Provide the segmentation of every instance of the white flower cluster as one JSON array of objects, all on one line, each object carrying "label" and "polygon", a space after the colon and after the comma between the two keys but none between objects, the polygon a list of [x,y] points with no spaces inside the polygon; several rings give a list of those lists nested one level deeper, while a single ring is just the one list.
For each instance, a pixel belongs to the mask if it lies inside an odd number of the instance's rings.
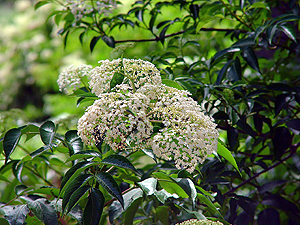
[{"label": "white flower cluster", "polygon": [[[107,16],[107,15],[111,14],[113,9],[117,8],[117,4],[115,0],[66,0],[68,8],[69,7],[71,11],[71,12],[74,16],[76,21],[78,21],[83,18],[88,14],[96,14],[100,15],[103,14]],[[86,4],[89,3],[91,4]]]},{"label": "white flower cluster", "polygon": [[[126,149],[136,150],[146,148],[152,149],[154,154],[159,158],[167,160],[175,160],[175,164],[178,169],[186,169],[189,173],[193,172],[198,163],[202,163],[209,154],[216,150],[217,146],[218,133],[215,125],[209,116],[204,115],[199,105],[190,97],[187,91],[179,90],[162,84],[160,73],[152,63],[141,60],[119,59],[110,61],[108,60],[100,61],[101,65],[92,69],[88,66],[89,71],[84,70],[83,74],[88,74],[89,80],[89,89],[99,97],[91,106],[87,108],[86,113],[78,120],[78,133],[84,142],[89,145],[94,142],[97,145],[103,141],[109,145],[115,151]],[[68,82],[74,86],[75,82],[69,82],[69,77],[63,73],[68,80],[64,83],[60,78],[60,83],[65,84]],[[115,79],[121,79],[114,85],[112,85]],[[70,69],[71,72],[75,70]]]},{"label": "white flower cluster", "polygon": [[80,86],[82,82],[82,78],[86,76],[89,78],[90,74],[89,76],[90,71],[92,68],[92,66],[88,65],[81,65],[78,67],[71,65],[61,73],[60,73],[59,77],[57,81],[59,88],[59,90],[64,92],[68,94],[70,93],[70,89],[76,90]]},{"label": "white flower cluster", "polygon": [[177,223],[176,225],[222,225],[224,224],[218,221],[206,220],[208,219],[203,220],[191,219],[186,221],[185,221],[181,223]]}]

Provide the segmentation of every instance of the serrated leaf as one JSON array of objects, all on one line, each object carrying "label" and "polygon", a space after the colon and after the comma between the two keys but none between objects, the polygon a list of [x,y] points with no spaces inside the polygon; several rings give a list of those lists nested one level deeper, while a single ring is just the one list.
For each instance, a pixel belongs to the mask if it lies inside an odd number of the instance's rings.
[{"label": "serrated leaf", "polygon": [[75,190],[70,197],[68,205],[68,208],[67,213],[69,213],[73,208],[80,200],[86,193],[91,187],[92,186],[84,185],[86,186],[82,186]]},{"label": "serrated leaf", "polygon": [[94,36],[91,41],[90,44],[90,50],[92,53],[96,44],[102,36]]},{"label": "serrated leaf", "polygon": [[60,194],[59,196],[63,193],[68,185],[82,172],[86,169],[92,166],[98,165],[98,163],[92,162],[84,161],[76,164],[67,171],[63,179],[62,180],[60,190]]},{"label": "serrated leaf", "polygon": [[[89,181],[92,177],[92,175],[88,174],[81,174],[73,180],[67,187],[64,194],[62,204],[62,208],[63,214],[65,210],[73,193],[83,185]],[[73,208],[69,206],[68,208],[69,210],[67,211],[69,211]]]},{"label": "serrated leaf", "polygon": [[138,199],[142,198],[143,196],[143,192],[140,188],[136,188],[132,190],[131,190],[123,195],[124,203],[124,208],[118,201],[114,201],[111,205],[109,209],[109,220],[112,225],[114,220],[114,219],[118,218],[130,205]]},{"label": "serrated leaf", "polygon": [[76,159],[80,159],[87,158],[96,157],[100,158],[102,157],[101,155],[98,151],[90,150],[84,150],[86,151],[81,151],[76,153],[67,159],[65,163],[76,160]]},{"label": "serrated leaf", "polygon": [[251,47],[244,49],[241,54],[244,59],[248,64],[251,67],[255,70],[259,72],[260,73],[261,73],[259,67],[258,61],[256,55]]},{"label": "serrated leaf", "polygon": [[120,202],[122,206],[124,206],[124,202],[121,191],[118,184],[117,183],[113,177],[108,173],[102,172],[98,172],[95,176],[95,177],[97,181],[103,188]]},{"label": "serrated leaf", "polygon": [[11,129],[5,134],[3,142],[3,148],[5,155],[5,165],[9,159],[10,156],[12,152],[13,152],[17,145],[21,136],[21,131],[19,129],[15,128]]},{"label": "serrated leaf", "polygon": [[54,209],[49,203],[47,200],[48,199],[41,198],[39,198],[33,201],[28,201],[27,204],[30,209],[36,217],[40,220],[46,225],[54,225],[58,224],[58,220],[57,215]]},{"label": "serrated leaf", "polygon": [[105,199],[101,191],[97,190],[99,189],[92,188],[91,191],[90,195],[88,197],[88,201],[84,209],[83,216],[83,225],[98,225],[101,217],[105,202]]},{"label": "serrated leaf", "polygon": [[55,132],[55,124],[51,121],[47,121],[41,125],[39,129],[40,133],[40,136],[43,143],[47,146],[51,146],[51,144],[54,138]]},{"label": "serrated leaf", "polygon": [[296,32],[295,27],[291,24],[288,23],[280,25],[279,24],[278,28],[283,31],[286,35],[296,43],[297,43],[296,36],[297,35]]},{"label": "serrated leaf", "polygon": [[240,176],[241,174],[238,167],[236,162],[230,151],[224,146],[221,140],[219,140],[217,148],[217,153],[223,157],[229,162],[233,165],[233,167],[239,172]]},{"label": "serrated leaf", "polygon": [[184,89],[180,84],[173,80],[166,79],[162,79],[162,83],[166,85],[167,86],[175,88],[179,90],[184,90]]},{"label": "serrated leaf", "polygon": [[83,143],[81,139],[78,135],[76,130],[70,130],[65,133],[65,139],[67,143],[67,148],[68,146],[70,156],[82,150],[83,148]]},{"label": "serrated leaf", "polygon": [[101,163],[102,164],[110,165],[123,168],[132,170],[138,173],[139,173],[129,160],[123,156],[115,154],[111,155],[110,155],[102,160]]},{"label": "serrated leaf", "polygon": [[[25,224],[26,217],[29,212],[29,209],[27,205],[17,205],[13,207],[11,206],[6,207],[11,209],[10,210],[5,211],[5,219],[7,219],[9,221],[10,225],[21,225]],[[2,209],[5,208],[4,206]]]},{"label": "serrated leaf", "polygon": [[115,72],[110,82],[110,90],[111,90],[117,85],[122,84],[122,83],[124,79],[124,75],[121,73]]},{"label": "serrated leaf", "polygon": [[141,189],[145,192],[146,195],[150,195],[154,194],[154,193],[156,189],[157,183],[157,179],[155,178],[150,178],[146,179],[142,181],[137,183]]}]

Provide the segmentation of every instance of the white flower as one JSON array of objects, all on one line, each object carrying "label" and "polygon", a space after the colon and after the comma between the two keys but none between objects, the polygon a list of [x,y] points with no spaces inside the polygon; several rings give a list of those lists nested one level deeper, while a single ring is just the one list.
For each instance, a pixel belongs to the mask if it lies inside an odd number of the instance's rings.
[{"label": "white flower", "polygon": [[224,224],[218,221],[214,221],[205,219],[203,220],[192,219],[179,223],[175,224],[178,225],[222,225]]}]

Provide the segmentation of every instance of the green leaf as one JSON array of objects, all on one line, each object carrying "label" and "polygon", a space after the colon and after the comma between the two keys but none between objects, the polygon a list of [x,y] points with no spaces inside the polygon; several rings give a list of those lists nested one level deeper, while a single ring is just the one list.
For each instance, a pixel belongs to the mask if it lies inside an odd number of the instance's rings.
[{"label": "green leaf", "polygon": [[98,151],[90,150],[83,150],[85,151],[81,151],[76,153],[67,159],[65,163],[76,160],[77,159],[89,158],[94,157],[100,158],[102,157],[100,153]]},{"label": "green leaf", "polygon": [[67,213],[69,213],[73,208],[80,200],[85,195],[88,190],[90,190],[91,186],[85,185],[86,186],[82,186],[75,190],[70,197],[68,207]]},{"label": "green leaf", "polygon": [[249,9],[261,8],[265,9],[270,10],[269,6],[265,3],[263,2],[256,2],[252,4]]},{"label": "green leaf", "polygon": [[216,207],[210,200],[210,199],[203,195],[199,193],[198,192],[197,197],[200,201],[201,204],[206,204],[210,210],[211,210],[215,213],[218,214],[223,220],[223,217]]},{"label": "green leaf", "polygon": [[220,61],[223,56],[228,54],[240,51],[242,49],[239,47],[230,47],[228,48],[227,48],[216,53],[211,60],[210,65],[211,67],[215,64]]},{"label": "green leaf", "polygon": [[50,147],[51,146],[44,146],[36,150],[31,153],[30,154],[31,157],[33,158],[40,155],[44,152],[48,150]]},{"label": "green leaf", "polygon": [[128,208],[124,214],[124,225],[132,225],[134,220],[135,215],[138,209],[142,202],[142,198],[139,198],[133,202]]},{"label": "green leaf", "polygon": [[83,148],[83,143],[81,139],[77,134],[77,131],[75,130],[70,130],[65,133],[65,139],[67,143],[67,146],[69,150],[70,156],[82,150]]},{"label": "green leaf", "polygon": [[143,197],[143,191],[139,188],[134,188],[136,189],[131,190],[123,195],[124,203],[124,208],[118,201],[114,201],[111,205],[109,209],[109,220],[112,225],[113,223],[114,219],[118,218],[123,212],[124,211],[128,209],[130,205],[137,200]]},{"label": "green leaf", "polygon": [[102,164],[110,165],[123,168],[125,169],[129,169],[134,171],[138,173],[139,173],[129,160],[123,156],[115,154],[111,155],[110,155],[102,160],[101,163]]},{"label": "green leaf", "polygon": [[296,36],[297,35],[296,32],[295,28],[292,24],[286,23],[287,24],[280,25],[277,27],[281,30],[291,39],[296,43],[297,43]]},{"label": "green leaf", "polygon": [[218,140],[217,153],[223,157],[233,165],[233,167],[239,172],[240,176],[241,174],[238,167],[236,162],[230,151],[224,146],[221,140]]},{"label": "green leaf", "polygon": [[99,189],[92,188],[91,191],[90,195],[88,197],[88,201],[84,209],[83,216],[83,225],[98,225],[101,217],[102,212],[104,207],[105,201],[105,199],[101,191],[97,190]]},{"label": "green leaf", "polygon": [[98,41],[102,36],[94,36],[91,41],[90,44],[90,50],[92,54],[93,51],[95,46]]},{"label": "green leaf", "polygon": [[228,70],[228,69],[232,64],[233,60],[229,60],[222,68],[219,72],[217,79],[215,83],[215,85],[220,85],[222,80],[223,80],[224,77]]},{"label": "green leaf", "polygon": [[166,85],[167,86],[175,88],[179,90],[184,90],[184,89],[180,84],[173,80],[166,79],[162,79],[162,83]]},{"label": "green leaf", "polygon": [[111,81],[110,82],[110,90],[111,90],[117,85],[122,84],[122,83],[124,79],[124,75],[121,73],[115,72],[113,76]]},{"label": "green leaf", "polygon": [[22,183],[22,176],[21,176],[24,164],[23,163],[19,164],[19,161],[18,163],[14,163],[14,164],[12,168],[13,173],[15,177],[16,177],[18,181]]},{"label": "green leaf", "polygon": [[58,220],[57,215],[54,209],[49,203],[47,200],[48,199],[41,198],[39,198],[33,201],[28,201],[27,204],[30,209],[36,217],[40,220],[46,225],[54,225],[58,224]]},{"label": "green leaf", "polygon": [[92,162],[84,161],[76,164],[67,171],[63,179],[62,180],[60,190],[60,194],[59,196],[63,193],[70,183],[82,172],[86,169],[93,166],[98,165],[98,163]]},{"label": "green leaf", "polygon": [[[92,177],[92,175],[90,174],[81,174],[73,180],[67,187],[64,194],[62,204],[62,208],[63,214],[65,210],[73,193],[83,185],[89,181]],[[67,211],[70,211],[72,209],[69,205],[69,210]]]},{"label": "green leaf", "polygon": [[142,181],[137,183],[145,193],[146,195],[150,195],[154,194],[156,189],[157,183],[157,179],[155,178],[150,178],[146,179]]},{"label": "green leaf", "polygon": [[[2,208],[5,212],[5,219],[9,221],[10,225],[21,225],[25,224],[26,217],[29,212],[29,209],[27,205],[17,205],[15,206],[6,206]],[[6,210],[6,208],[8,209],[10,210]]]},{"label": "green leaf", "polygon": [[150,157],[157,163],[156,157],[154,153],[153,154],[153,150],[149,148],[150,149],[146,148],[148,149],[142,149],[143,152]]},{"label": "green leaf", "polygon": [[47,121],[41,125],[39,130],[40,132],[41,139],[43,143],[47,146],[51,146],[52,142],[54,138],[55,132],[55,124],[51,121]]},{"label": "green leaf", "polygon": [[260,73],[261,73],[259,67],[258,61],[256,56],[252,48],[251,47],[247,47],[249,48],[244,49],[241,54],[244,59],[248,64],[251,67],[255,70],[259,72]]},{"label": "green leaf", "polygon": [[39,127],[35,125],[31,124],[27,125],[24,129],[21,130],[22,134],[25,134],[26,135],[26,139],[25,142],[29,140],[38,134],[39,134]]},{"label": "green leaf", "polygon": [[168,206],[158,206],[155,210],[155,221],[159,221],[164,225],[168,225],[170,224],[169,219],[169,215],[170,211]]},{"label": "green leaf", "polygon": [[10,182],[6,177],[1,174],[0,175],[0,180],[10,183]]},{"label": "green leaf", "polygon": [[194,184],[189,178],[171,178],[176,181],[176,182],[186,193],[191,199],[194,207],[195,204],[195,201],[197,196],[197,192]]},{"label": "green leaf", "polygon": [[107,191],[113,196],[120,202],[122,206],[124,206],[124,202],[121,191],[119,187],[119,186],[115,180],[109,173],[103,172],[98,172],[95,176],[96,179],[99,184]]},{"label": "green leaf", "polygon": [[269,26],[266,30],[266,34],[269,45],[272,45],[272,41],[275,34],[278,28],[277,29],[277,24]]},{"label": "green leaf", "polygon": [[8,222],[9,221],[3,218],[0,218],[0,224],[3,225],[12,225]]},{"label": "green leaf", "polygon": [[36,3],[34,9],[35,7],[35,11],[36,10],[42,6],[47,4],[51,2],[49,1],[40,1]]},{"label": "green leaf", "polygon": [[28,190],[28,187],[24,185],[18,185],[16,186],[15,187],[15,192],[17,196],[19,196],[23,194],[24,192],[24,191]]},{"label": "green leaf", "polygon": [[12,152],[13,152],[17,145],[21,136],[21,132],[20,129],[14,128],[12,129],[11,129],[5,134],[3,142],[3,148],[5,155],[5,165],[9,159],[10,156]]},{"label": "green leaf", "polygon": [[43,187],[28,191],[27,190],[27,194],[45,194],[51,196],[55,196],[56,198],[59,194],[59,189],[55,187],[47,186],[43,186]]}]

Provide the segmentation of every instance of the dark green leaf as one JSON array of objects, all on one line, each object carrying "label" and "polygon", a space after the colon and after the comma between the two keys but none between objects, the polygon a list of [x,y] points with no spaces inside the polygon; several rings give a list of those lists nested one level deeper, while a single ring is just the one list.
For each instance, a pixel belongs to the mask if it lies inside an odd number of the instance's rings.
[{"label": "dark green leaf", "polygon": [[257,225],[279,225],[281,224],[280,219],[279,213],[276,209],[270,208],[266,208],[268,209],[265,209],[258,214],[257,221]]},{"label": "dark green leaf", "polygon": [[294,134],[299,135],[300,133],[300,119],[293,119],[289,121],[286,123],[287,126]]},{"label": "dark green leaf", "polygon": [[31,153],[30,154],[31,157],[33,158],[40,155],[44,152],[48,150],[49,148],[50,150],[50,146],[44,146],[36,150]]},{"label": "dark green leaf", "polygon": [[94,166],[98,165],[98,163],[85,161],[83,161],[76,164],[67,171],[63,179],[62,180],[60,190],[60,196],[65,190],[67,186],[82,172],[86,169],[92,166]]},{"label": "dark green leaf", "polygon": [[7,219],[9,221],[10,225],[21,225],[25,224],[26,217],[29,212],[29,209],[27,205],[17,205],[13,207],[12,206],[8,206],[6,207],[10,209],[6,211],[5,212],[5,219]]},{"label": "dark green leaf", "polygon": [[232,66],[230,67],[228,71],[227,76],[230,81],[234,83],[235,82],[241,80],[241,67],[240,62],[238,57],[236,57],[234,62]]},{"label": "dark green leaf", "polygon": [[237,125],[244,131],[248,134],[252,136],[252,137],[256,137],[257,133],[253,130],[249,124],[242,120],[238,120]]},{"label": "dark green leaf", "polygon": [[69,213],[73,208],[80,200],[91,187],[92,186],[84,185],[86,186],[82,186],[75,190],[70,197],[68,205],[68,208],[67,213]]},{"label": "dark green leaf", "polygon": [[19,161],[18,163],[14,163],[13,167],[12,168],[13,173],[15,177],[16,177],[18,181],[22,183],[22,176],[21,176],[23,169],[24,164],[23,163],[19,164]]},{"label": "dark green leaf", "polygon": [[88,197],[88,201],[84,209],[83,216],[83,225],[98,225],[101,217],[105,202],[105,199],[101,191],[97,190],[99,189],[92,188],[91,191],[90,195]]},{"label": "dark green leaf", "polygon": [[143,194],[143,192],[140,188],[136,188],[132,190],[131,190],[123,195],[124,203],[124,208],[118,201],[114,201],[111,205],[109,209],[109,220],[112,225],[114,220],[114,219],[118,218],[130,205],[138,199],[142,198]]},{"label": "dark green leaf", "polygon": [[41,125],[39,129],[42,142],[47,146],[51,146],[51,144],[54,138],[55,132],[55,124],[51,121],[47,121]]},{"label": "dark green leaf", "polygon": [[76,130],[70,130],[66,132],[65,137],[69,151],[70,156],[82,150],[83,148],[83,143],[81,139],[78,135]]},{"label": "dark green leaf", "polygon": [[5,165],[9,159],[10,156],[12,152],[13,152],[17,145],[21,136],[21,131],[19,129],[15,128],[11,129],[5,134],[3,142],[3,148],[5,155]]},{"label": "dark green leaf", "polygon": [[275,187],[280,186],[286,183],[288,181],[284,180],[274,180],[276,181],[271,181],[264,184],[258,188],[259,192],[260,193],[264,193],[268,191],[268,192],[275,188]]},{"label": "dark green leaf", "polygon": [[227,72],[229,67],[232,65],[233,61],[234,60],[229,60],[222,68],[219,72],[217,79],[215,83],[215,85],[220,85],[222,80],[223,80],[224,76]]},{"label": "dark green leaf", "polygon": [[233,44],[232,47],[242,47],[242,48],[254,46],[255,44],[255,40],[252,38],[247,38],[240,40]]},{"label": "dark green leaf", "polygon": [[138,209],[142,202],[142,198],[139,198],[133,202],[132,203],[127,209],[125,213],[124,214],[124,225],[132,225],[134,220],[135,215]]},{"label": "dark green leaf", "polygon": [[276,97],[275,104],[275,116],[277,116],[280,112],[280,111],[286,107],[288,102],[291,98],[292,97],[288,94],[281,94]]},{"label": "dark green leaf", "polygon": [[102,172],[98,172],[95,176],[96,179],[99,184],[107,191],[113,196],[120,202],[122,206],[124,206],[124,202],[121,191],[117,183],[113,177],[108,173]]},{"label": "dark green leaf", "polygon": [[94,36],[91,41],[90,44],[90,51],[93,52],[95,46],[98,41],[102,36]]},{"label": "dark green leaf", "polygon": [[29,140],[38,134],[39,134],[39,127],[35,125],[31,124],[27,125],[24,129],[21,130],[22,134],[25,134],[26,135],[26,139],[25,142]]},{"label": "dark green leaf", "polygon": [[54,225],[58,224],[58,220],[57,215],[54,209],[49,203],[47,200],[48,199],[40,198],[33,201],[28,201],[27,204],[30,209],[36,217],[40,220],[46,225]]},{"label": "dark green leaf", "polygon": [[0,224],[3,225],[12,225],[8,222],[9,221],[3,218],[0,218]]},{"label": "dark green leaf", "polygon": [[142,22],[143,20],[143,16],[144,10],[138,10],[135,12],[135,16],[139,19],[138,20]]},{"label": "dark green leaf", "polygon": [[292,24],[286,23],[287,24],[280,25],[277,27],[281,30],[291,39],[295,42],[297,42],[296,39],[296,32],[295,28]]},{"label": "dark green leaf", "polygon": [[210,63],[211,65],[211,66],[219,61],[224,55],[240,51],[241,49],[238,47],[229,47],[231,48],[227,48],[216,53],[213,57]]},{"label": "dark green leaf", "polygon": [[257,71],[260,72],[258,61],[256,56],[252,48],[250,47],[245,49],[244,49],[241,54],[244,59],[248,64],[251,67]]},{"label": "dark green leaf", "polygon": [[115,48],[115,41],[113,37],[112,36],[108,37],[109,36],[103,36],[102,39],[109,47],[114,48]]},{"label": "dark green leaf", "polygon": [[300,212],[297,206],[293,203],[285,198],[282,197],[282,196],[275,194],[271,194],[273,195],[268,195],[262,199],[261,204],[266,205],[277,208],[284,211],[291,212],[297,214],[299,214]]},{"label": "dark green leaf", "polygon": [[199,5],[191,4],[190,3],[190,7],[188,8],[190,8],[190,12],[191,12],[194,19],[197,19],[199,16]]},{"label": "dark green leaf", "polygon": [[139,173],[129,160],[123,156],[114,154],[112,155],[110,155],[102,160],[101,163],[104,164],[110,165],[123,168],[132,170]]},{"label": "dark green leaf", "polygon": [[110,90],[111,90],[117,85],[122,84],[122,83],[124,79],[124,75],[121,73],[115,72],[110,82]]},{"label": "dark green leaf", "polygon": [[21,195],[28,187],[24,185],[18,185],[16,186],[15,187],[15,192],[17,196]]},{"label": "dark green leaf", "polygon": [[[91,179],[92,175],[88,174],[81,174],[73,180],[67,187],[64,194],[62,204],[62,211],[64,212],[69,202],[71,195],[78,189],[87,182],[88,182],[89,179]],[[72,209],[69,205],[69,212]]]},{"label": "dark green leaf", "polygon": [[277,25],[271,25],[273,26],[269,26],[266,30],[267,39],[270,46],[272,44],[273,38],[277,30],[278,30]]},{"label": "dark green leaf", "polygon": [[83,151],[80,151],[76,153],[67,159],[65,163],[76,160],[77,159],[89,158],[93,157],[100,158],[102,157],[100,153],[98,151],[92,150],[87,150]]},{"label": "dark green leaf", "polygon": [[170,224],[169,219],[169,207],[167,206],[158,206],[155,211],[155,219],[156,221],[160,221],[163,225],[168,225]]},{"label": "dark green leaf", "polygon": [[222,219],[223,217],[219,211],[216,207],[211,201],[211,200],[204,195],[203,195],[199,193],[198,192],[197,197],[200,201],[201,205],[202,204],[208,205],[206,206],[215,213],[219,215]]},{"label": "dark green leaf", "polygon": [[169,24],[165,26],[162,30],[159,35],[159,40],[160,40],[162,44],[164,44],[165,36],[165,34],[170,25],[171,24]]},{"label": "dark green leaf", "polygon": [[191,198],[193,205],[195,205],[195,201],[197,196],[197,192],[194,184],[189,178],[173,178],[173,180],[175,180],[178,185],[185,191],[187,195]]},{"label": "dark green leaf", "polygon": [[273,135],[272,141],[274,149],[274,155],[275,159],[279,159],[283,156],[287,149],[291,146],[292,142],[292,135],[291,135],[289,130],[285,127],[277,127],[274,132],[274,137]]}]

